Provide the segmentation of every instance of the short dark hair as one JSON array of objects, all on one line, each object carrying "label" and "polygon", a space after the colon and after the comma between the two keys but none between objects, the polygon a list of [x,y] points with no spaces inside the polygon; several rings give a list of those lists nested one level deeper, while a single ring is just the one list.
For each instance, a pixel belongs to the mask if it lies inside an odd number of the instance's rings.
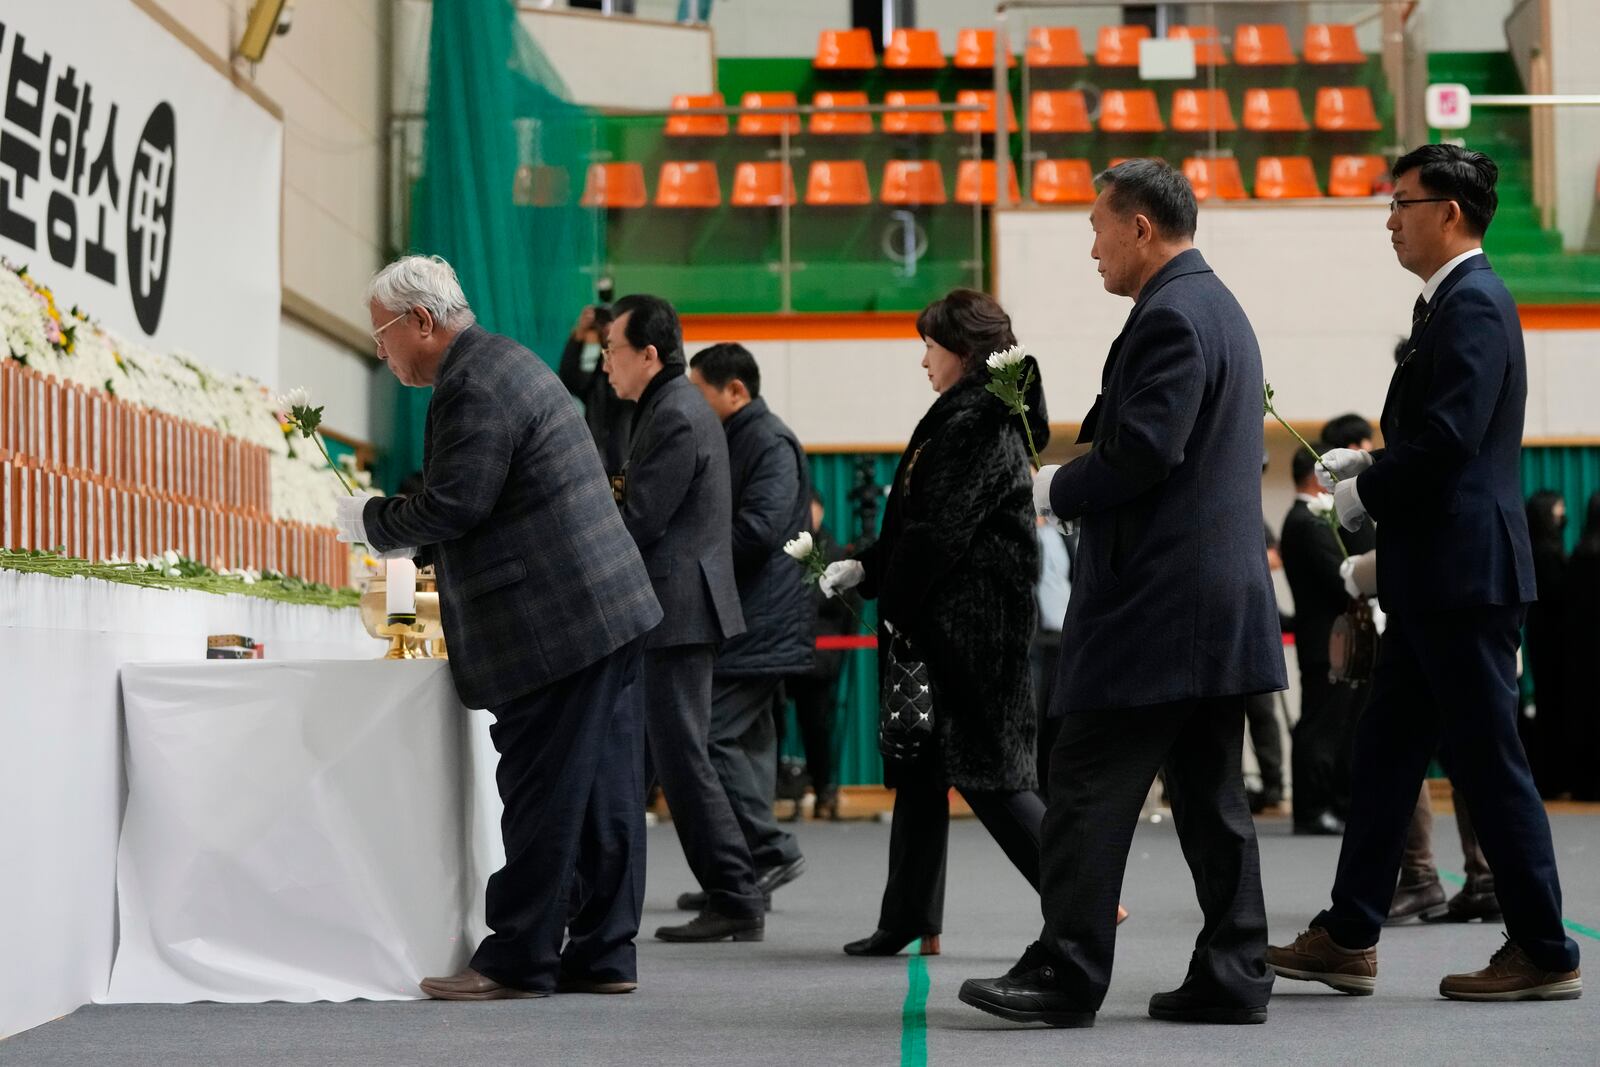
[{"label": "short dark hair", "polygon": [[629,345],[640,350],[653,345],[662,364],[682,363],[684,359],[682,348],[682,332],[677,312],[669,302],[661,298],[643,294],[630,294],[616,301],[611,308],[613,322],[625,314],[629,316],[624,333]]},{"label": "short dark hair", "polygon": [[1392,176],[1397,180],[1410,170],[1419,170],[1419,183],[1430,193],[1453,200],[1458,204],[1470,234],[1479,237],[1485,235],[1499,203],[1495,189],[1499,169],[1492,159],[1483,153],[1448,144],[1426,144],[1400,157],[1392,167]]},{"label": "short dark hair", "polygon": [[[1291,473],[1293,484],[1298,485],[1313,474],[1316,460],[1308,450],[1298,447],[1293,454],[1291,462]],[[1332,446],[1325,444],[1313,443],[1313,446],[1319,454]]]},{"label": "short dark hair", "polygon": [[1162,160],[1140,158],[1125,161],[1100,173],[1096,179],[1097,187],[1108,190],[1107,203],[1120,214],[1143,214],[1153,222],[1163,236],[1179,238],[1192,238],[1196,232],[1198,207],[1191,183],[1181,171]]},{"label": "short dark hair", "polygon": [[924,308],[918,315],[916,326],[919,336],[933,341],[961,358],[965,369],[969,372],[990,355],[1017,345],[1009,316],[995,299],[986,293],[974,289],[958,288]]},{"label": "short dark hair", "polygon": [[760,396],[760,371],[754,356],[743,346],[737,343],[719,343],[708,347],[695,354],[689,362],[690,367],[697,369],[704,380],[717,389],[722,389],[735,379],[743,382],[752,400]]},{"label": "short dark hair", "polygon": [[1324,424],[1318,436],[1331,448],[1355,448],[1364,440],[1370,440],[1373,436],[1373,428],[1367,420],[1355,413],[1348,413],[1336,417]]}]

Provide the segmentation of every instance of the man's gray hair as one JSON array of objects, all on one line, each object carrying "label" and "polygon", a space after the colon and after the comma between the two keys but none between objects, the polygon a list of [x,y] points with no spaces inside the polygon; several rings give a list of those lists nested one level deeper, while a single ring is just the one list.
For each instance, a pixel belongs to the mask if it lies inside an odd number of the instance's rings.
[{"label": "man's gray hair", "polygon": [[397,315],[418,306],[424,307],[442,328],[453,331],[464,330],[476,321],[453,268],[441,256],[404,256],[382,268],[373,278],[368,287],[368,298]]}]

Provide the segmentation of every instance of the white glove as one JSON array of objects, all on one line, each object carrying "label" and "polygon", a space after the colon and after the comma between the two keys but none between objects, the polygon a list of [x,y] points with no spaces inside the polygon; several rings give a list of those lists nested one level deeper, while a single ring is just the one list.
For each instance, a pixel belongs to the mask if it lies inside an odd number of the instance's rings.
[{"label": "white glove", "polygon": [[413,546],[395,548],[387,551],[371,553],[377,560],[412,559],[418,554],[418,548]]},{"label": "white glove", "polygon": [[859,561],[847,559],[838,561],[828,565],[819,581],[819,588],[828,599],[858,585],[864,580],[865,572],[864,566]]},{"label": "white glove", "polygon": [[1333,488],[1335,507],[1341,527],[1352,532],[1360,529],[1366,517],[1367,513],[1357,490],[1357,480],[1353,477],[1341,479]]},{"label": "white glove", "polygon": [[1315,465],[1315,471],[1318,482],[1325,489],[1333,489],[1336,483],[1353,479],[1372,465],[1373,461],[1371,453],[1359,449],[1337,448],[1323,453],[1321,462]]},{"label": "white glove", "polygon": [[1345,559],[1340,566],[1339,573],[1347,593],[1353,598],[1364,596],[1375,596],[1378,591],[1377,584],[1376,551],[1372,550],[1356,556]]},{"label": "white glove", "polygon": [[364,491],[337,498],[335,523],[338,541],[348,543],[367,543],[367,537],[364,525],[363,511],[367,502],[373,495]]},{"label": "white glove", "polygon": [[1060,469],[1060,465],[1052,464],[1041,467],[1033,477],[1033,501],[1037,515],[1054,519],[1050,496],[1051,487],[1056,474]]}]

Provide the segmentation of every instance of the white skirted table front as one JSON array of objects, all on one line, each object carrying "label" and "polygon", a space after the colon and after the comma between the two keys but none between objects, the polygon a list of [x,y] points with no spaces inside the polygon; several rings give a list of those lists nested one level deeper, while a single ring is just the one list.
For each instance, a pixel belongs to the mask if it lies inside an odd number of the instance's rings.
[{"label": "white skirted table front", "polygon": [[122,668],[128,797],[117,863],[120,939],[106,1002],[245,1002],[415,998],[420,977],[456,971],[480,938],[483,882],[501,860],[488,715],[462,708],[443,660],[133,663]]}]

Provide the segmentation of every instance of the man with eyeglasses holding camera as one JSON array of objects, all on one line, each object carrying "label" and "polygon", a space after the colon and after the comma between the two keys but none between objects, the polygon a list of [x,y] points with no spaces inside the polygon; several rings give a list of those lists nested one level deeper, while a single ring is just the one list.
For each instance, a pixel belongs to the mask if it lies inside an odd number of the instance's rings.
[{"label": "man with eyeglasses holding camera", "polygon": [[1369,517],[1377,522],[1378,592],[1389,615],[1369,702],[1356,731],[1351,808],[1332,892],[1332,902],[1290,946],[1268,948],[1267,963],[1281,977],[1318,981],[1350,994],[1370,994],[1376,986],[1376,943],[1393,897],[1408,825],[1422,777],[1441,740],[1495,876],[1508,937],[1483,970],[1444,977],[1440,995],[1463,1000],[1573,999],[1582,994],[1578,947],[1562,928],[1560,889],[1549,824],[1519,739],[1516,657],[1526,605],[1536,596],[1530,542],[1521,496],[1520,454],[1528,382],[1522,332],[1514,300],[1481,251],[1482,239],[1496,208],[1497,167],[1487,156],[1452,145],[1423,145],[1394,163],[1395,191],[1387,226],[1400,264],[1426,282],[1413,310],[1413,329],[1390,385],[1381,421],[1385,450],[1333,449],[1323,458],[1341,524],[1354,531]]}]

